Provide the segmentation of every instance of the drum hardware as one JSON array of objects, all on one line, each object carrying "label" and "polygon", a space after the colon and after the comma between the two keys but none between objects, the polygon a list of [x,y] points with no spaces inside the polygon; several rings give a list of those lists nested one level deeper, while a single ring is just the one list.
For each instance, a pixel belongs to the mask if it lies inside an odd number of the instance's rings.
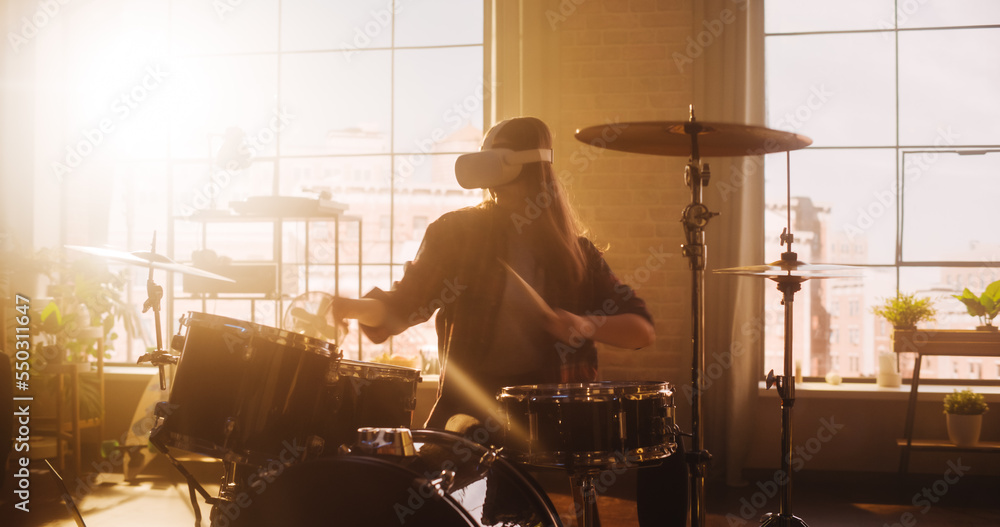
[{"label": "drum hardware", "polygon": [[841,265],[810,265],[800,261],[792,248],[794,237],[791,230],[790,169],[790,153],[786,153],[786,199],[787,225],[779,238],[781,245],[786,246],[780,260],[769,264],[716,270],[717,273],[764,277],[775,282],[782,295],[782,304],[784,308],[784,340],[783,375],[775,375],[773,368],[767,373],[766,388],[776,387],[781,403],[781,470],[785,475],[779,498],[779,514],[767,513],[761,519],[761,526],[786,527],[806,527],[805,522],[792,514],[791,505],[793,472],[791,468],[792,450],[792,410],[795,398],[795,380],[792,349],[793,309],[794,293],[801,289],[801,284],[810,279],[821,279],[854,276],[850,274],[831,274],[830,271],[846,272],[858,268]]},{"label": "drum hardware", "polygon": [[688,259],[691,272],[691,304],[692,362],[691,369],[692,439],[693,447],[687,457],[691,482],[691,527],[704,527],[706,519],[705,502],[705,478],[710,455],[705,449],[701,405],[702,370],[704,366],[704,272],[706,265],[704,234],[708,221],[719,213],[711,212],[702,202],[702,191],[710,179],[709,165],[701,162],[702,157],[759,155],[803,148],[811,144],[813,140],[801,135],[755,126],[696,121],[692,104],[689,108],[689,120],[677,122],[639,122],[592,126],[576,132],[576,139],[594,146],[624,152],[670,156],[688,156],[683,182],[691,189],[691,202],[683,211],[681,219],[685,232],[686,243],[682,246],[682,254]]},{"label": "drum hardware", "polygon": [[363,427],[358,430],[358,440],[356,444],[356,450],[362,453],[371,454],[405,456],[414,456],[415,452],[411,430],[407,428],[391,428]]}]

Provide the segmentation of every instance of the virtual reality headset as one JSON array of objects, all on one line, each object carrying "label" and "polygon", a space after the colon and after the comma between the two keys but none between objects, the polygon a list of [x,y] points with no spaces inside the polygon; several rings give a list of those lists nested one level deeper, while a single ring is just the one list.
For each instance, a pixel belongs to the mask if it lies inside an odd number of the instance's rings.
[{"label": "virtual reality headset", "polygon": [[455,165],[456,177],[460,185],[465,189],[486,188],[491,188],[511,182],[518,177],[524,164],[543,161],[552,162],[553,158],[553,153],[551,149],[542,149],[514,150],[503,148],[493,148],[493,144],[499,133],[512,120],[508,119],[501,122],[492,127],[484,139],[481,152],[459,155]]},{"label": "virtual reality headset", "polygon": [[466,189],[483,188],[491,188],[508,183],[516,179],[520,173],[523,165],[527,163],[544,161],[551,162],[553,154],[551,149],[536,149],[520,151],[500,148],[486,150],[459,156],[455,165],[456,178],[461,186]]}]

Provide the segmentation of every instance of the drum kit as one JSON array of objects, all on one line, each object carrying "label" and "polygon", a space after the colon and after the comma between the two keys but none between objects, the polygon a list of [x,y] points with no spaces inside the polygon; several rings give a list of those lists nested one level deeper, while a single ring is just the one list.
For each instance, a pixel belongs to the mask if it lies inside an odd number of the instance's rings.
[{"label": "drum kit", "polygon": [[[152,251],[130,253],[87,247],[71,248],[149,269],[147,309],[156,316],[157,349],[139,359],[160,367],[161,388],[166,389],[165,365],[176,365],[168,400],[157,405],[149,440],[187,480],[197,526],[202,522],[196,492],[212,505],[212,525],[334,524],[339,525],[562,525],[548,496],[524,469],[524,465],[564,469],[583,497],[582,526],[598,526],[596,478],[609,468],[653,466],[676,454],[681,435],[674,418],[673,388],[666,382],[618,381],[504,387],[496,396],[497,407],[504,418],[502,447],[483,444],[451,432],[410,429],[420,371],[406,367],[345,360],[336,342],[303,333],[200,312],[187,312],[167,351],[160,338],[159,305],[163,290],[152,281],[154,268],[220,280],[228,278],[174,262],[155,253],[155,234]],[[810,138],[760,127],[695,121],[693,110],[688,121],[619,123],[612,134],[605,125],[578,130],[576,139],[595,146],[632,153],[689,157],[683,176],[692,196],[681,217],[686,239],[683,251],[692,273],[692,446],[684,456],[690,473],[689,512],[691,526],[705,526],[704,481],[710,456],[704,447],[700,386],[704,363],[704,313],[705,227],[714,214],[701,201],[711,173],[700,156],[739,156],[795,150],[810,145]],[[836,266],[808,266],[791,251],[793,237],[787,230],[781,239],[788,249],[775,264],[717,271],[772,279],[785,295],[785,372],[779,376],[768,374],[768,387],[776,384],[782,401],[782,467],[787,470],[791,452],[791,408],[794,401],[794,377],[791,373],[791,298],[805,279],[830,277]],[[211,496],[172,454],[173,448],[222,460],[225,471],[218,496]],[[781,495],[780,512],[763,517],[763,525],[806,525],[791,513],[791,470]]]}]

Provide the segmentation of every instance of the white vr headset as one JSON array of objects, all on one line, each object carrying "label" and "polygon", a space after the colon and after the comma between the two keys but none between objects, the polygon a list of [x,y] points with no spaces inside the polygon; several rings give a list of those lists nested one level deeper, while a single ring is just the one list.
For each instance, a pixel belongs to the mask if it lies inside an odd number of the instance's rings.
[{"label": "white vr headset", "polygon": [[517,178],[524,164],[543,161],[552,162],[554,152],[550,149],[535,149],[516,151],[504,148],[491,148],[497,133],[508,121],[504,121],[494,126],[483,142],[482,151],[463,155],[457,158],[455,165],[456,178],[461,187],[468,189],[483,188],[491,188],[511,182]]}]

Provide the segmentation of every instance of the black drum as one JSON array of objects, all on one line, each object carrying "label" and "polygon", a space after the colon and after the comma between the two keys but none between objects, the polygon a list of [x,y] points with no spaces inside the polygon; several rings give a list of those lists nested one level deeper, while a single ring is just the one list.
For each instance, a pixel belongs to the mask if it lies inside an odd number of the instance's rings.
[{"label": "black drum", "polygon": [[589,383],[528,385],[503,388],[497,397],[504,420],[504,454],[513,460],[534,465],[581,468],[652,462],[668,457],[676,450],[673,391],[668,382],[606,381]]},{"label": "black drum", "polygon": [[412,430],[415,455],[348,454],[301,463],[279,469],[280,473],[263,473],[251,476],[252,485],[243,496],[235,496],[235,503],[243,502],[246,507],[217,507],[214,524],[246,526],[304,525],[369,526],[561,526],[559,518],[547,496],[531,477],[490,450],[453,433],[429,430]]},{"label": "black drum", "polygon": [[156,426],[151,431],[151,442],[240,463],[265,464],[268,460],[279,459],[285,463],[336,451],[340,445],[353,443],[357,428],[363,426],[408,426],[414,405],[419,372],[407,368],[342,361],[335,344],[263,325],[192,311],[182,320],[182,329],[187,329],[168,403],[158,405]]}]

